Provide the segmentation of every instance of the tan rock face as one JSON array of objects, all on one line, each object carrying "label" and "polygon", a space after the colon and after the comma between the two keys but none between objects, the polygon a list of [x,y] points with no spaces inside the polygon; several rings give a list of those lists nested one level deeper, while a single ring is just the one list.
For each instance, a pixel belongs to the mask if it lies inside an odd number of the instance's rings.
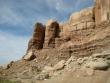
[{"label": "tan rock face", "polygon": [[73,25],[76,24],[81,23],[79,22],[83,22],[87,21],[85,22],[89,21],[93,21],[93,9],[92,8],[88,8],[86,9],[85,9],[79,12],[73,13],[70,17],[69,23]]},{"label": "tan rock face", "polygon": [[45,42],[45,47],[48,47],[46,48],[50,47],[54,48],[55,46],[55,38],[59,36],[59,25],[56,21],[50,20],[47,22],[46,29]]},{"label": "tan rock face", "polygon": [[25,60],[32,60],[36,58],[33,51],[31,50],[29,50],[23,58]]},{"label": "tan rock face", "polygon": [[95,22],[94,17],[93,8],[88,8],[86,9],[85,9],[79,12],[74,13],[71,15],[69,20],[68,23],[63,25],[63,35],[66,36],[70,36],[71,34],[72,33],[77,30],[87,29],[95,26]]},{"label": "tan rock face", "polygon": [[95,17],[96,25],[100,24],[100,23],[105,21],[110,20],[110,0],[95,0],[95,11],[94,9]]}]

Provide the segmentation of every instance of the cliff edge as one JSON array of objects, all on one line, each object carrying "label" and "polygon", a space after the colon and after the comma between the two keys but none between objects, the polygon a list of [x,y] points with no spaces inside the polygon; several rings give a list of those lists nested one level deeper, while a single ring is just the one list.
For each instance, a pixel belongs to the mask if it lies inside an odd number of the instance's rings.
[{"label": "cliff edge", "polygon": [[3,77],[14,80],[18,80],[22,82],[23,83],[57,83],[55,82],[62,83],[80,83],[82,80],[82,83],[110,83],[110,68],[109,70],[110,64],[110,1],[108,0],[95,0],[95,4],[94,7],[84,9],[78,12],[72,14],[69,19],[66,23],[60,23],[52,19],[48,21],[45,25],[41,23],[36,23],[34,27],[33,35],[29,41],[28,46],[26,53],[21,60],[13,62],[13,61],[9,64],[8,64],[6,68],[0,68],[0,77]]}]

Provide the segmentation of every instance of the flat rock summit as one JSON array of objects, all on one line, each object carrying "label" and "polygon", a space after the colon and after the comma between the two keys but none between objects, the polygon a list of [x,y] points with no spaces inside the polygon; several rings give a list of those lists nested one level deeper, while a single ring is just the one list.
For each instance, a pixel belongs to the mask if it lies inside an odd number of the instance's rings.
[{"label": "flat rock summit", "polygon": [[110,83],[110,0],[94,0],[94,6],[89,8],[84,9],[78,12],[71,14],[71,15],[68,21],[64,23],[59,23],[58,21],[51,19],[44,25],[45,24],[39,23],[39,22],[35,24],[33,33],[31,38],[29,41],[27,50],[25,55],[23,56],[21,60],[15,61],[10,62],[6,67],[1,67],[0,70],[0,78],[4,79],[8,79],[13,81],[17,81],[17,83]]}]

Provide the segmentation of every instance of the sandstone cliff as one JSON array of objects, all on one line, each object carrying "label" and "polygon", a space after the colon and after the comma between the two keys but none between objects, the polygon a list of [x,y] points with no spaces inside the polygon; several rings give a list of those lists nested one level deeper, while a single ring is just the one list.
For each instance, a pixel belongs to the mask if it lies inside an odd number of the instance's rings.
[{"label": "sandstone cliff", "polygon": [[[15,78],[18,80],[23,81],[23,83],[57,83],[55,82],[62,83],[81,83],[79,82],[86,83],[110,83],[110,69],[109,71],[110,65],[110,1],[108,0],[95,0],[95,6],[90,8],[87,8],[78,12],[72,14],[67,22],[62,24],[54,20],[49,20],[45,26],[41,23],[36,23],[34,27],[35,27],[32,37],[29,42],[27,51],[26,53],[21,60],[14,62],[10,62],[5,69],[0,69],[0,76],[6,77],[10,79],[11,78]],[[51,78],[52,76],[52,79],[48,80],[47,79]],[[40,80],[45,80],[46,78],[46,81],[42,81]]]},{"label": "sandstone cliff", "polygon": [[[51,64],[55,64],[58,61],[67,59],[72,56],[82,57],[87,56],[91,56],[92,54],[100,52],[105,49],[109,49],[109,47],[105,46],[102,45],[105,44],[109,44],[109,42],[107,39],[108,34],[109,36],[109,28],[108,30],[109,24],[109,9],[110,9],[109,5],[109,0],[96,0],[95,2],[95,6],[92,8],[88,8],[72,14],[67,22],[63,24],[58,23],[58,22],[53,20],[49,20],[45,26],[40,23],[38,23],[34,26],[36,27],[33,34],[32,38],[29,43],[28,49],[26,54],[24,57],[25,60],[31,60],[35,58],[39,62],[37,63],[47,64],[51,62]],[[102,32],[103,36],[99,37],[99,36]],[[108,42],[104,42],[105,40],[105,38]],[[108,33],[106,36],[105,32]],[[103,28],[104,26],[104,30]],[[101,32],[98,32],[99,31]]]}]

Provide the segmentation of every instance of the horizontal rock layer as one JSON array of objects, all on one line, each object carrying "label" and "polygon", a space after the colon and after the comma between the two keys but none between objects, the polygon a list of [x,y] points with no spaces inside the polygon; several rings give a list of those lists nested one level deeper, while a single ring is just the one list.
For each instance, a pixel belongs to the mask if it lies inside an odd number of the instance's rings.
[{"label": "horizontal rock layer", "polygon": [[[32,60],[32,59],[36,58],[36,59],[39,63],[40,64],[45,64],[43,65],[50,63],[50,65],[54,65],[57,62],[61,60],[65,60],[72,56],[82,57],[89,56],[90,56],[95,53],[98,53],[104,50],[110,49],[110,40],[109,42],[110,36],[110,25],[108,19],[109,21],[109,1],[107,0],[96,0],[95,5],[93,8],[88,8],[72,14],[67,22],[62,24],[58,23],[58,22],[53,20],[49,20],[46,25],[42,25],[41,23],[37,23],[35,26],[35,29],[32,37],[29,43],[27,52],[24,58],[24,59],[28,60]],[[31,52],[33,52],[32,53],[28,53]],[[33,54],[31,56],[30,54]],[[32,56],[34,56],[34,58],[32,57]],[[103,10],[106,9],[108,10]]]}]

